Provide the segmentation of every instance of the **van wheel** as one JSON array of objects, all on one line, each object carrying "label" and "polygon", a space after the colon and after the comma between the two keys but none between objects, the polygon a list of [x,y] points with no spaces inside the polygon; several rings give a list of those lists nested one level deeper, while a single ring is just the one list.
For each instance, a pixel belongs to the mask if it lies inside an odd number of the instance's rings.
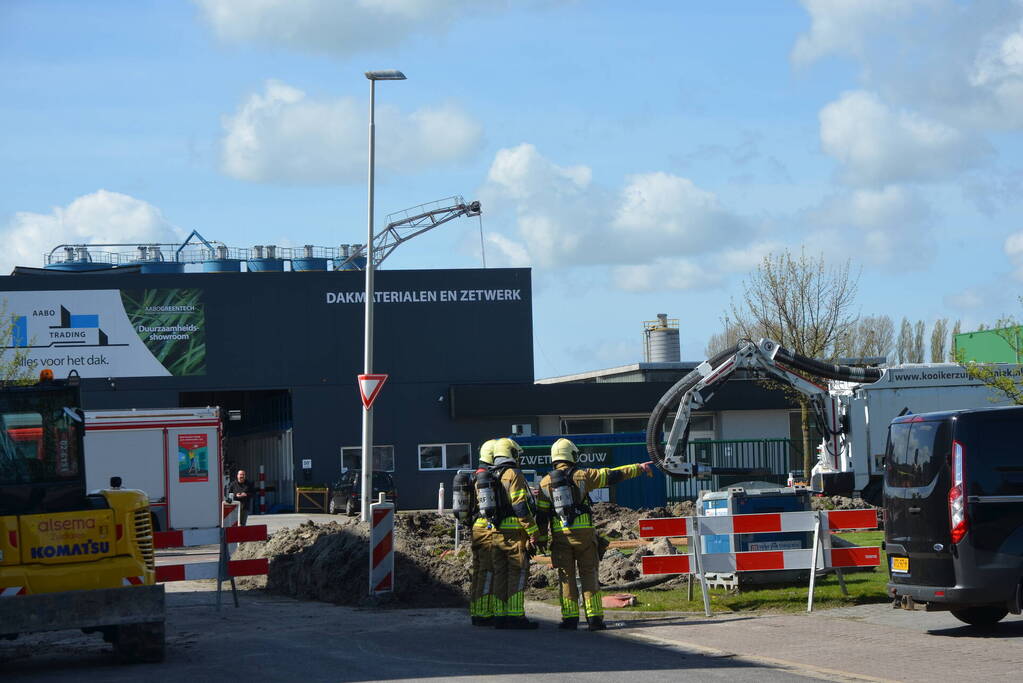
[{"label": "van wheel", "polygon": [[992,626],[1000,621],[1008,614],[1007,608],[995,606],[985,606],[983,607],[973,607],[961,609],[952,609],[951,612],[956,618],[963,622],[971,625],[980,627],[987,626]]}]

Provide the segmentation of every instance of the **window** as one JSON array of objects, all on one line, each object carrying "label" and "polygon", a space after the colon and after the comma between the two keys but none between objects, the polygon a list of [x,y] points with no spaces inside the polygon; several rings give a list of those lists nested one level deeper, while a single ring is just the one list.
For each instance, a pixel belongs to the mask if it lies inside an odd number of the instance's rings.
[{"label": "window", "polygon": [[599,418],[577,418],[573,419],[562,419],[562,434],[583,434],[606,433],[608,432],[606,420]]},{"label": "window", "polygon": [[[389,445],[384,446],[374,446],[373,469],[391,472],[395,471],[394,451],[394,447]],[[341,447],[341,466],[343,471],[362,470],[362,451],[361,447]]]},{"label": "window", "polygon": [[9,412],[0,414],[0,483],[9,484],[21,483],[28,484],[51,482],[73,479],[79,476],[78,430],[79,421],[70,418],[71,410],[47,406],[46,412]]},{"label": "window", "polygon": [[419,449],[419,470],[425,470],[470,468],[472,464],[471,447],[470,443],[455,443],[453,444],[420,444]]},{"label": "window", "polygon": [[614,418],[613,423],[613,430],[615,433],[630,432],[642,432],[646,430],[649,417],[627,417],[625,418]]}]

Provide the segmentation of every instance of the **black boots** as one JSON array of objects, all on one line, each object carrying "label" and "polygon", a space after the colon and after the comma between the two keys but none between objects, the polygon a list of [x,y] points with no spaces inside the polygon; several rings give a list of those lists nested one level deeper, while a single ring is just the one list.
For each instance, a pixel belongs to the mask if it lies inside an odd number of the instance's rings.
[{"label": "black boots", "polygon": [[498,617],[496,621],[495,628],[505,630],[529,630],[538,628],[538,623],[529,620],[522,616],[514,617]]},{"label": "black boots", "polygon": [[572,618],[564,618],[559,625],[558,628],[564,630],[577,630],[579,620],[577,616]]},{"label": "black boots", "polygon": [[597,616],[593,617],[587,617],[589,631],[597,631],[606,630],[606,626],[604,620],[602,616]]}]

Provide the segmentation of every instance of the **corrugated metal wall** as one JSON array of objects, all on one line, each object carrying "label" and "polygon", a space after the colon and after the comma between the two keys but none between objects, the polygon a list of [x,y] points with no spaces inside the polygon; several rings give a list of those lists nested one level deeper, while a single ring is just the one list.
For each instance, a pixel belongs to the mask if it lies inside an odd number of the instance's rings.
[{"label": "corrugated metal wall", "polygon": [[292,429],[226,438],[225,453],[225,461],[232,463],[232,479],[236,470],[245,469],[250,480],[258,482],[259,465],[263,465],[265,469],[267,487],[273,487],[273,491],[267,493],[267,510],[275,506],[294,507],[294,468],[292,452]]}]

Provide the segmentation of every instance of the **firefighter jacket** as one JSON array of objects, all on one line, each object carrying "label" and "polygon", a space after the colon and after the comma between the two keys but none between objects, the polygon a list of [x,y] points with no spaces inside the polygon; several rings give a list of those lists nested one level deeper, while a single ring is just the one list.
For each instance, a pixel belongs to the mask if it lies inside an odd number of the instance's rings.
[{"label": "firefighter jacket", "polygon": [[545,475],[541,481],[537,504],[541,520],[545,523],[549,521],[552,534],[567,533],[584,533],[584,530],[593,530],[593,525],[588,495],[591,490],[610,486],[636,477],[644,471],[639,464],[632,464],[611,468],[581,468],[567,462],[557,462],[555,468],[569,473],[573,486],[573,495],[576,505],[574,517],[567,526],[554,510],[550,475]]},{"label": "firefighter jacket", "polygon": [[503,490],[500,529],[505,530],[523,529],[530,537],[538,534],[539,529],[536,519],[536,502],[521,471],[513,459],[507,458],[499,458],[495,461],[494,470],[500,471],[499,482]]}]

